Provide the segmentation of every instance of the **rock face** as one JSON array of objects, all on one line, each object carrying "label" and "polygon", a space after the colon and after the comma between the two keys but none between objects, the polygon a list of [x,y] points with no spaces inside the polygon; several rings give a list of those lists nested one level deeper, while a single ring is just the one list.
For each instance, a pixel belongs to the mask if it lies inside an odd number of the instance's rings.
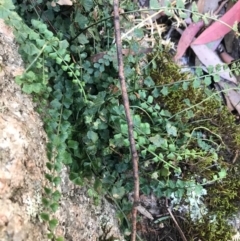
[{"label": "rock face", "polygon": [[[47,139],[40,116],[34,110],[34,105],[31,99],[28,95],[22,93],[20,87],[15,84],[14,79],[15,75],[21,73],[23,64],[21,59],[17,52],[17,47],[14,43],[13,38],[1,31],[3,29],[1,24],[0,34],[0,241],[46,241],[47,228],[45,224],[39,220],[38,215],[42,209],[41,199],[42,201],[43,188],[47,182],[44,176],[47,159],[45,147]],[[123,240],[118,227],[115,208],[103,198],[100,201],[100,205],[95,206],[92,199],[87,196],[87,189],[82,187],[77,187],[69,181],[68,176],[67,168],[64,168],[61,173],[62,181],[60,191],[62,190],[62,198],[60,202],[60,207],[56,214],[59,222],[59,226],[56,230],[57,234],[64,236],[66,241]]]},{"label": "rock face", "polygon": [[63,168],[61,176],[62,182],[61,186],[62,192],[62,197],[60,210],[57,214],[58,220],[62,220],[57,230],[57,234],[64,236],[66,240],[79,241],[88,241],[92,240],[107,241],[111,241],[124,240],[121,235],[119,231],[116,215],[116,211],[113,206],[105,198],[101,198],[98,205],[94,205],[94,203],[92,199],[88,197],[87,192],[88,188],[84,187],[80,187],[73,184],[69,179],[67,173],[68,173],[66,168]]},{"label": "rock face", "polygon": [[13,43],[13,39],[0,34],[0,64],[1,68],[0,75],[0,240],[6,241],[11,240],[17,241],[26,240],[44,240],[44,224],[35,225],[33,221],[41,208],[41,199],[42,187],[44,184],[44,165],[47,160],[45,150],[46,135],[42,128],[42,124],[38,115],[34,110],[34,107],[29,97],[21,92],[20,87],[15,84],[13,75],[21,70],[22,62],[20,57],[17,52],[17,46]]}]

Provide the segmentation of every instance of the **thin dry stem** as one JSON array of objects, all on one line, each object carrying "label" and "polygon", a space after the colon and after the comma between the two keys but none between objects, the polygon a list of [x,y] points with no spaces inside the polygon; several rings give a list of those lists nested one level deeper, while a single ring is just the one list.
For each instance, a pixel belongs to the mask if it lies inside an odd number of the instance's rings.
[{"label": "thin dry stem", "polygon": [[126,83],[124,73],[124,68],[122,50],[122,46],[120,29],[119,12],[119,2],[118,0],[114,0],[114,17],[115,35],[117,50],[118,63],[119,71],[119,76],[121,87],[123,101],[128,127],[128,133],[130,144],[132,159],[133,170],[134,184],[134,202],[132,212],[132,232],[131,241],[135,241],[136,239],[136,229],[137,211],[137,207],[136,209],[139,199],[139,187],[138,164],[138,154],[136,148],[136,146],[133,133],[133,122],[131,116],[130,109],[129,100],[127,92]]}]

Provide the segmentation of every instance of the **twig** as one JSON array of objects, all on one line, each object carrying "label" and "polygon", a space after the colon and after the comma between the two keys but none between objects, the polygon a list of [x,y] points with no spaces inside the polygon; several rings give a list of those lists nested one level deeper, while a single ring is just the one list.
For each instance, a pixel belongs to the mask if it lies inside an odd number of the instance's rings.
[{"label": "twig", "polygon": [[232,161],[233,165],[234,164],[239,156],[239,150],[236,150],[235,153],[234,157]]},{"label": "twig", "polygon": [[137,207],[139,199],[139,187],[138,164],[138,154],[136,148],[136,146],[133,133],[133,124],[130,111],[129,99],[128,97],[125,79],[124,72],[124,68],[122,50],[122,46],[120,29],[119,12],[119,2],[118,0],[114,0],[114,17],[115,35],[117,51],[118,62],[119,72],[119,76],[121,87],[123,102],[127,121],[128,127],[128,134],[130,143],[132,162],[133,167],[134,187],[134,202],[132,212],[132,230],[131,241],[135,241],[136,239],[136,229],[137,211]]},{"label": "twig", "polygon": [[171,209],[169,208],[167,202],[167,198],[166,200],[166,204],[167,210],[176,226],[176,227],[178,230],[183,241],[187,241],[187,240],[177,221],[172,213]]}]

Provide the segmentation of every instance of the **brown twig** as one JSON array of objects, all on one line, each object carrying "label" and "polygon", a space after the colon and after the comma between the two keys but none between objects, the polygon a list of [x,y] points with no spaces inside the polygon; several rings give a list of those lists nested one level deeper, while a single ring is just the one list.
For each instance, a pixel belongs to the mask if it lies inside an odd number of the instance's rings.
[{"label": "brown twig", "polygon": [[183,241],[187,241],[187,240],[184,234],[177,221],[172,213],[172,212],[167,203],[167,198],[166,200],[166,204],[167,210],[176,226],[176,227],[178,230]]},{"label": "brown twig", "polygon": [[232,161],[233,165],[234,164],[239,156],[239,150],[236,150],[235,153],[234,157]]},{"label": "brown twig", "polygon": [[133,169],[134,185],[134,202],[132,212],[132,230],[131,241],[135,241],[136,239],[136,230],[137,210],[137,206],[139,199],[139,187],[138,164],[138,154],[136,148],[136,146],[133,133],[133,124],[130,111],[129,99],[128,97],[125,79],[124,72],[124,68],[122,50],[122,46],[120,29],[119,12],[119,2],[118,0],[114,0],[114,19],[115,33],[117,52],[118,62],[119,72],[119,76],[121,87],[123,102],[127,121],[128,127],[128,133],[130,144],[132,160]]}]

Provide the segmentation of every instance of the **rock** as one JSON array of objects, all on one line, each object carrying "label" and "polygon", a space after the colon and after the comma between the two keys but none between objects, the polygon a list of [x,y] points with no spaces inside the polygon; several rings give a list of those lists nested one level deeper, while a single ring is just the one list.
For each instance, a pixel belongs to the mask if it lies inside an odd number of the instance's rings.
[{"label": "rock", "polygon": [[[17,52],[17,45],[14,43],[13,38],[8,36],[0,31],[0,241],[46,241],[47,228],[46,224],[39,219],[39,214],[43,209],[42,204],[43,188],[47,182],[44,175],[46,171],[46,162],[48,161],[45,148],[47,139],[40,116],[35,111],[33,102],[30,96],[23,93],[20,88],[14,81],[14,76],[22,72],[23,68],[23,64],[21,58]],[[59,224],[56,230],[57,234],[64,236],[66,241],[88,241],[123,240],[118,225],[115,207],[104,198],[100,198],[100,205],[96,206],[93,200],[88,197],[86,187],[79,187],[70,182],[67,169],[65,166],[61,173],[62,182],[59,188],[62,193],[62,198],[60,201],[60,207],[56,214]]]},{"label": "rock", "polygon": [[41,223],[35,224],[37,215],[41,210],[42,188],[45,183],[44,177],[45,165],[47,159],[45,151],[46,135],[43,130],[41,121],[39,116],[34,110],[34,106],[30,97],[22,93],[20,87],[15,84],[13,75],[15,70],[22,69],[23,64],[21,59],[17,52],[17,47],[12,38],[8,38],[2,34],[0,36],[0,64],[1,68],[0,77],[0,240],[5,241],[27,241],[38,240],[44,241],[44,233],[46,233],[46,227]]}]

